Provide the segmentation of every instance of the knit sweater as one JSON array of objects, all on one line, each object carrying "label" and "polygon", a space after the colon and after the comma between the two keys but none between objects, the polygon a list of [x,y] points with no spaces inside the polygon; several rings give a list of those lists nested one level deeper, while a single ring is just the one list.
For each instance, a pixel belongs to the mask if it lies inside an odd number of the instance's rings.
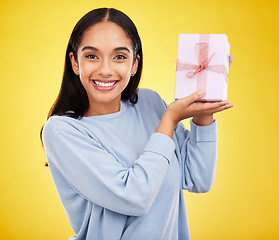
[{"label": "knit sweater", "polygon": [[185,129],[181,122],[177,124],[172,138],[160,133],[155,133],[167,105],[156,92],[146,89],[138,89],[138,101],[135,105],[127,101],[121,101],[121,107],[119,112],[105,115],[85,117],[77,119],[65,116],[53,116],[49,118],[43,129],[43,142],[50,171],[59,196],[71,226],[76,234],[69,239],[84,240],[156,240],[162,239],[171,240],[185,240],[190,239],[183,190],[200,193],[209,191],[212,186],[215,177],[217,148],[217,127],[216,121],[208,126],[197,126],[191,121],[191,131]]}]

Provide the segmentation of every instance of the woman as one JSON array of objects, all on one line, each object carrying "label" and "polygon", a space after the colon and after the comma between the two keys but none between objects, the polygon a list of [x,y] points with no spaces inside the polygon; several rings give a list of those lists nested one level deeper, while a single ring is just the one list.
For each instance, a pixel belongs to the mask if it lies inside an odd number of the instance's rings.
[{"label": "woman", "polygon": [[[197,92],[188,97],[178,100],[167,106],[157,93],[146,89],[137,89],[142,71],[142,53],[141,42],[133,22],[123,13],[117,10],[104,8],[94,10],[86,14],[76,25],[70,38],[66,54],[64,74],[59,95],[50,112],[48,120],[43,128],[42,138],[50,170],[60,198],[72,227],[76,235],[69,239],[126,240],[143,239],[147,240],[170,239],[190,239],[182,188],[194,192],[207,192],[211,187],[214,180],[216,163],[217,129],[213,114],[233,106],[227,101],[212,103],[195,102],[203,96],[203,92]],[[191,123],[191,131],[185,130],[180,121],[193,116]]]}]

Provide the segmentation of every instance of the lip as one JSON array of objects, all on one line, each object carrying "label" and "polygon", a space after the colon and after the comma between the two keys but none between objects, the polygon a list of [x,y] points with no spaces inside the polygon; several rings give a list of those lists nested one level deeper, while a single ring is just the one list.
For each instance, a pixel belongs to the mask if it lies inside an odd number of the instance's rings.
[{"label": "lip", "polygon": [[[100,91],[109,91],[115,88],[117,85],[119,81],[120,80],[105,80],[93,79],[95,80],[91,80],[92,84],[94,87],[96,89]],[[104,84],[115,83],[111,86],[105,86],[97,85],[96,82],[98,82]]]}]

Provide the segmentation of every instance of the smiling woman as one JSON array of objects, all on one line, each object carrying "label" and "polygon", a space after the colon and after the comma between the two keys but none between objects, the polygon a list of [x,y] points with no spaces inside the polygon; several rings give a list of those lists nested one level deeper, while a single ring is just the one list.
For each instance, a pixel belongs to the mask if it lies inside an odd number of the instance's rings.
[{"label": "smiling woman", "polygon": [[[142,54],[141,43],[135,24],[123,13],[114,9],[101,8],[91,11],[78,22],[73,31],[67,48],[64,73],[59,96],[50,111],[48,119],[42,130],[42,138],[49,167],[58,193],[70,223],[76,235],[69,238],[77,240],[140,240],[176,239],[183,240],[190,239],[183,193],[183,189],[193,192],[208,192],[214,181],[216,166],[217,126],[212,114],[233,107],[228,101],[209,103],[195,102],[203,96],[203,92],[199,91],[188,97],[177,100],[168,106],[156,92],[146,89],[137,89],[141,77],[142,67]],[[185,129],[180,120],[192,117],[191,131]]]},{"label": "smiling woman", "polygon": [[[133,62],[134,62],[138,59],[136,74],[132,75],[128,85],[122,93],[121,95],[121,99],[128,100],[132,103],[136,103],[138,98],[136,90],[140,81],[142,70],[142,58],[143,60],[141,41],[135,26],[128,16],[121,12],[113,9],[101,9],[96,9],[83,16],[73,29],[68,45],[65,58],[65,64],[63,77],[60,92],[47,117],[54,115],[67,115],[76,118],[84,115],[89,108],[89,102],[86,90],[81,83],[79,76],[79,70],[76,72],[72,70],[73,66],[78,60],[78,55],[86,51],[89,55],[83,54],[83,58],[87,56],[88,59],[94,58],[99,49],[96,49],[96,46],[87,45],[83,45],[84,50],[81,47],[81,41],[84,41],[84,36],[88,41],[88,36],[87,32],[96,24],[105,22],[113,24],[121,28],[122,32],[125,32],[125,38],[129,43],[127,49],[132,50]],[[120,47],[121,48],[124,46],[117,46],[115,50]],[[113,36],[108,33],[105,34],[109,34],[109,38]],[[93,53],[87,51],[94,51],[94,55]],[[90,40],[88,44],[92,44]]]},{"label": "smiling woman", "polygon": [[84,116],[94,116],[117,112],[120,110],[120,104],[121,94],[127,86],[131,76],[136,73],[140,56],[138,55],[134,59],[132,46],[132,42],[120,26],[111,22],[104,21],[94,25],[87,30],[83,35],[80,45],[77,52],[77,57],[75,57],[73,51],[69,54],[74,72],[79,75],[82,84],[87,93],[89,100],[89,108],[84,114]]}]

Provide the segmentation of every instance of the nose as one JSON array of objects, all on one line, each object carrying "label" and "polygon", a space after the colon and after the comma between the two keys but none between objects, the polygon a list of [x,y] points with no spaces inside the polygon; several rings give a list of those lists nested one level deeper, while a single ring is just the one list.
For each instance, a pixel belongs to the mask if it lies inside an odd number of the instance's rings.
[{"label": "nose", "polygon": [[112,76],[114,71],[113,72],[113,68],[112,64],[109,59],[102,59],[104,60],[100,61],[99,70],[99,72],[98,70],[100,76],[104,77],[108,77]]}]

